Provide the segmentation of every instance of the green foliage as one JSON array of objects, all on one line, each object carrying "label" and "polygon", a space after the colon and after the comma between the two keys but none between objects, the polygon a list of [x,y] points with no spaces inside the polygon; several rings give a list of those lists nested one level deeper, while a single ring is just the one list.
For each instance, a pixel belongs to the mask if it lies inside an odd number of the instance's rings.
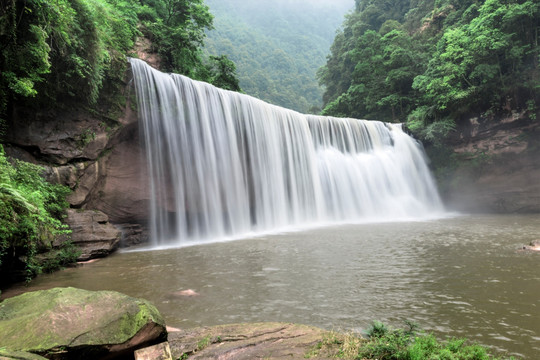
[{"label": "green foliage", "polygon": [[352,0],[335,0],[331,2],[314,2],[306,7],[302,2],[286,0],[259,0],[255,1],[235,0],[207,0],[211,11],[215,16],[213,30],[207,32],[206,48],[208,53],[225,53],[236,64],[240,86],[246,93],[268,102],[303,112],[320,112],[322,91],[318,84],[315,75],[318,68],[325,63],[326,54],[343,15],[351,6]]},{"label": "green foliage", "polygon": [[379,321],[373,321],[369,328],[367,329],[365,333],[366,337],[371,338],[379,338],[386,335],[387,334],[389,330],[385,324]]},{"label": "green foliage", "polygon": [[0,136],[5,133],[5,127],[14,108],[20,107],[34,111],[45,109],[54,110],[58,108],[84,107],[92,111],[104,111],[108,108],[117,108],[118,98],[109,94],[119,93],[127,65],[125,56],[132,54],[136,37],[143,33],[154,41],[155,50],[162,58],[163,70],[177,72],[230,89],[239,91],[234,66],[227,58],[218,56],[206,60],[201,50],[206,29],[211,28],[212,16],[202,0],[60,0],[52,2],[45,0],[20,1],[15,0],[0,0],[0,100]]},{"label": "green foliage", "polygon": [[[89,105],[95,104],[106,76],[119,77],[125,67],[125,53],[133,47],[135,37],[138,33],[136,28],[137,18],[124,1],[88,0],[60,0],[56,1],[36,0],[30,1],[0,0],[0,38],[2,45],[2,52],[0,58],[0,116],[5,117],[9,104],[15,101],[27,107],[60,106],[69,100]],[[29,98],[37,98],[30,101],[24,101]]]},{"label": "green foliage", "polygon": [[70,192],[69,188],[61,185],[48,183],[41,175],[43,170],[40,166],[16,160],[13,164],[9,162],[2,147],[0,145],[0,268],[3,267],[8,251],[11,258],[25,256],[27,277],[31,277],[40,272],[42,267],[36,257],[39,251],[44,248],[51,248],[54,238],[59,235],[68,233],[67,226],[61,223],[63,211],[68,205],[64,197]]},{"label": "green foliage", "polygon": [[333,332],[329,333],[309,351],[305,354],[306,358],[318,357],[363,360],[424,360],[428,359],[435,360],[497,360],[498,358],[489,354],[485,347],[475,344],[469,345],[466,339],[453,339],[443,342],[436,339],[434,335],[418,331],[416,323],[406,322],[406,329],[397,329],[389,327],[375,320],[366,332],[367,338],[362,338],[353,333],[345,334]]},{"label": "green foliage", "polygon": [[406,122],[409,128],[425,140],[436,141],[454,129],[456,119],[471,113],[498,112],[511,110],[526,111],[534,118],[537,105],[540,101],[540,73],[539,64],[540,44],[538,40],[540,24],[540,3],[532,0],[486,0],[482,1],[422,0],[399,2],[381,0],[357,1],[356,12],[346,18],[343,31],[337,34],[327,64],[319,72],[319,79],[326,88],[324,98],[325,114]]},{"label": "green foliage", "polygon": [[[108,81],[113,93],[115,83],[121,83],[127,64],[125,57],[132,52],[136,37],[141,34],[138,28],[153,42],[154,49],[161,57],[163,70],[177,72],[199,80],[214,81],[230,89],[237,89],[234,66],[227,58],[219,56],[206,60],[201,51],[206,29],[211,29],[213,18],[203,0],[34,0],[30,1],[0,0],[0,40],[2,51],[0,58],[0,124],[8,116],[11,104],[35,109],[85,105],[95,107],[104,87],[104,82]],[[112,101],[109,96],[103,96],[103,102]]]},{"label": "green foliage", "polygon": [[139,18],[142,24],[142,32],[152,41],[155,51],[160,55],[162,70],[179,73],[197,79],[201,76],[201,72],[205,70],[201,49],[205,35],[204,30],[212,27],[213,18],[203,0],[141,0],[142,7]]},{"label": "green foliage", "polygon": [[[329,337],[319,342],[305,357],[315,357],[322,353],[329,353],[338,358],[364,360],[425,360],[429,359],[436,360],[498,360],[494,357],[488,353],[485,347],[475,344],[469,345],[466,339],[451,339],[445,342],[438,341],[434,335],[417,331],[417,325],[406,321],[406,329],[397,329],[389,327],[378,321],[374,321],[366,333],[368,339],[361,339],[354,334],[346,334],[330,333]],[[336,350],[336,345],[340,347]]]},{"label": "green foliage", "polygon": [[52,272],[59,269],[76,262],[78,257],[81,255],[81,250],[77,247],[70,241],[65,241],[60,247],[59,249],[50,251],[47,257],[40,262],[41,269],[38,270],[41,272]]},{"label": "green foliage", "polygon": [[210,62],[209,69],[211,74],[209,80],[209,82],[218,87],[229,90],[234,91],[241,91],[238,80],[236,77],[236,68],[235,63],[230,60],[225,54],[220,56],[210,56]]}]

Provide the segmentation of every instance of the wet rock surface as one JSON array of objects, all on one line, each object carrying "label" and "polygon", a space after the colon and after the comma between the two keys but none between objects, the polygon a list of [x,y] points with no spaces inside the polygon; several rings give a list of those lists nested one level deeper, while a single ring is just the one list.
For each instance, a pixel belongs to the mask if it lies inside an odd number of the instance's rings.
[{"label": "wet rock surface", "polygon": [[[308,326],[286,323],[257,323],[253,324],[239,324],[197,328],[173,332],[169,333],[169,341],[173,357],[176,359],[186,355],[188,359],[233,359],[237,360],[250,359],[305,359],[307,354],[322,340],[326,332],[318,328]],[[315,358],[320,359],[331,358],[319,353]]]},{"label": "wet rock surface", "polygon": [[540,213],[540,134],[540,122],[529,119],[522,114],[509,114],[507,118],[495,119],[472,118],[461,124],[449,139],[447,144],[454,154],[454,169],[439,180],[441,193],[450,208],[468,212],[507,213]]},{"label": "wet rock surface", "polygon": [[117,249],[120,243],[121,237],[121,231],[110,223],[107,215],[100,211],[94,210],[88,210],[68,209],[66,222],[72,231],[71,236],[72,243],[79,248],[82,252],[78,259],[79,261],[83,261],[106,256]]}]

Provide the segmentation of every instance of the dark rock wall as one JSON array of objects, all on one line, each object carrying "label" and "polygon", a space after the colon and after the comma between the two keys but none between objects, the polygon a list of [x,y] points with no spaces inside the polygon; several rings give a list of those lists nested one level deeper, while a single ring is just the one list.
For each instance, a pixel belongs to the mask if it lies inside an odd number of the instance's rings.
[{"label": "dark rock wall", "polygon": [[[129,244],[141,243],[147,240],[146,222],[149,208],[149,195],[145,159],[139,143],[139,132],[137,114],[134,110],[134,88],[126,83],[124,97],[120,116],[114,119],[102,112],[86,110],[73,106],[73,108],[39,113],[21,109],[15,109],[6,136],[6,152],[10,156],[42,165],[46,168],[46,175],[50,181],[61,183],[69,186],[73,191],[68,198],[71,207],[79,211],[88,210],[103,212],[111,223],[119,229],[118,240],[122,239]],[[66,220],[72,229],[77,229],[77,235],[80,239],[80,229],[88,228],[88,221],[80,222],[81,216],[69,216]],[[115,232],[109,229],[102,243],[107,244],[111,243],[110,235]],[[101,220],[100,225],[106,226]]]},{"label": "dark rock wall", "polygon": [[438,166],[445,165],[452,170],[439,177],[441,192],[449,208],[469,212],[506,213],[540,213],[540,118],[532,119],[524,113],[513,113],[498,119],[480,118],[471,118],[461,123],[446,144],[454,152],[452,157],[446,159],[447,164],[435,164]]}]

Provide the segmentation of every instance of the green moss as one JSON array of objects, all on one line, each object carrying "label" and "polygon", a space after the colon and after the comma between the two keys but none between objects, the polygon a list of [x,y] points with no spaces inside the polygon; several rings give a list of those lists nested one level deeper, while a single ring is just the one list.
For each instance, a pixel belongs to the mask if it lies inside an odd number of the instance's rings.
[{"label": "green moss", "polygon": [[68,204],[65,198],[70,191],[68,187],[49,183],[41,176],[43,170],[40,166],[16,160],[12,162],[5,156],[3,149],[0,145],[0,270],[9,272],[11,264],[18,258],[24,258],[28,279],[43,270],[36,257],[38,253],[52,248],[53,239],[61,234],[69,233],[66,225],[62,224],[63,213]]},{"label": "green moss", "polygon": [[0,305],[0,337],[4,346],[10,349],[43,354],[51,351],[55,352],[103,344],[122,344],[129,340],[143,327],[149,322],[153,322],[163,327],[164,334],[165,323],[156,308],[145,300],[133,298],[113,291],[101,291],[95,292],[72,288],[56,288],[54,289],[31,292],[12,298],[4,300]]}]

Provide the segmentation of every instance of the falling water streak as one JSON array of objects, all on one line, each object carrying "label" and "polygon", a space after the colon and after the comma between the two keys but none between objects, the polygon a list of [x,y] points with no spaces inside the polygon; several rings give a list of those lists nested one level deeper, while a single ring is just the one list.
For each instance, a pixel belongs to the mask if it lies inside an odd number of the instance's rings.
[{"label": "falling water streak", "polygon": [[140,118],[151,178],[150,189],[152,195],[150,226],[154,245],[173,244],[181,245],[188,241],[215,240],[252,233],[312,224],[377,220],[398,220],[430,217],[443,213],[443,207],[420,145],[401,130],[401,126],[372,121],[306,115],[265,103],[249,96],[216,88],[180,75],[161,73],[140,60],[131,59],[137,94]]}]

